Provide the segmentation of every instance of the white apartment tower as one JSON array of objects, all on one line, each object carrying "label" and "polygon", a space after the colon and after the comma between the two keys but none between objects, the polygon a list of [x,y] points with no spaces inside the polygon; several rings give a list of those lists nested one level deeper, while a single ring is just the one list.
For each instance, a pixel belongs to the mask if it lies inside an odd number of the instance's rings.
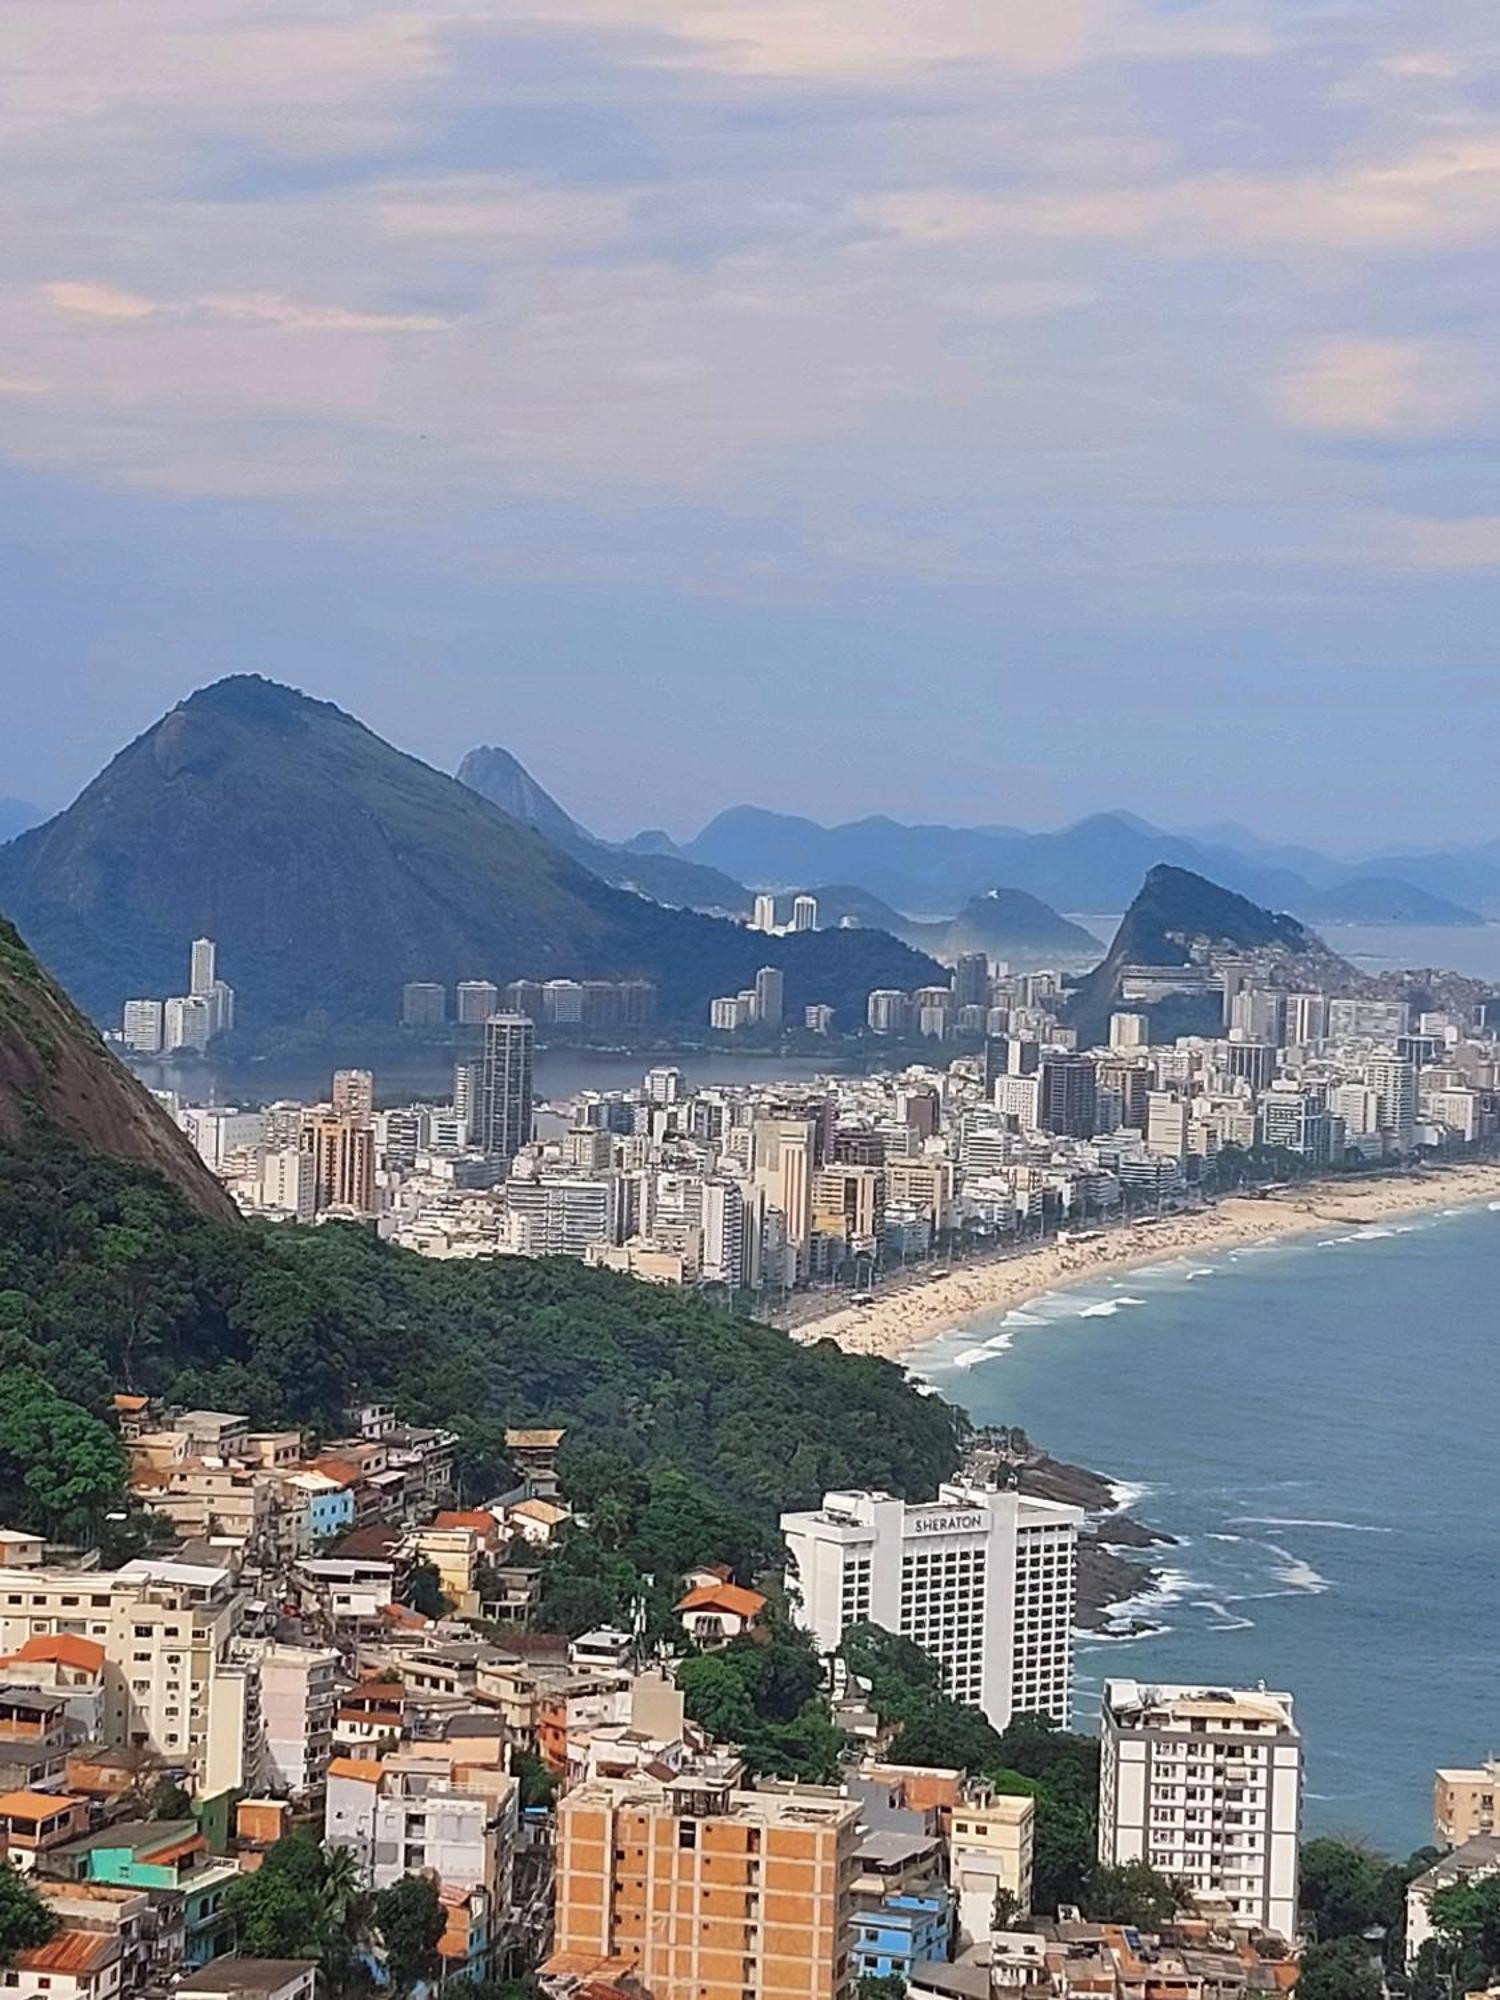
[{"label": "white apartment tower", "polygon": [[190,977],[189,988],[191,995],[207,999],[212,994],[216,979],[216,943],[209,938],[199,938],[192,941],[190,960]]},{"label": "white apartment tower", "polygon": [[800,1604],[799,1618],[825,1653],[836,1649],[848,1627],[868,1621],[914,1641],[942,1664],[948,1692],[1003,1729],[1015,1714],[1042,1712],[1066,1728],[1071,1718],[1072,1642],[1077,1535],[1083,1511],[1010,1491],[954,1483],[940,1487],[937,1502],[913,1506],[880,1492],[832,1492],[819,1510],[780,1517]]},{"label": "white apartment tower", "polygon": [[163,1002],[158,999],[147,998],[128,1000],[124,1003],[122,1023],[122,1039],[128,1049],[141,1054],[155,1054],[160,1052],[163,1044],[164,1022]]},{"label": "white apartment tower", "polygon": [[818,928],[819,909],[817,899],[810,895],[803,894],[795,897],[792,904],[791,929],[795,932],[811,931]]},{"label": "white apartment tower", "polygon": [[775,896],[767,893],[756,894],[750,928],[763,933],[774,934],[777,928],[776,919]]},{"label": "white apartment tower", "polygon": [[1199,1893],[1224,1897],[1238,1916],[1289,1939],[1296,1935],[1303,1752],[1289,1693],[1152,1685],[1122,1679],[1106,1681],[1102,1702],[1099,1855],[1109,1867],[1142,1861]]}]

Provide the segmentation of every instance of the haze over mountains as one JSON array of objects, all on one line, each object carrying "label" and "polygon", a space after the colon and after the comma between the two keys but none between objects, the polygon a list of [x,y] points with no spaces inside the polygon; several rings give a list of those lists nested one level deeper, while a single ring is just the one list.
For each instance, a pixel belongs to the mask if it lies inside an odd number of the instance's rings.
[{"label": "haze over mountains", "polygon": [[[1288,909],[1315,921],[1363,924],[1472,925],[1500,915],[1500,841],[1470,850],[1376,856],[1357,862],[1339,860],[1306,847],[1265,841],[1232,821],[1183,832],[1167,831],[1127,811],[1102,812],[1055,832],[1032,832],[1002,824],[968,827],[910,824],[884,814],[834,826],[745,804],[725,809],[691,840],[679,845],[658,829],[619,843],[602,842],[573,819],[510,752],[489,746],[469,752],[457,775],[514,816],[534,825],[608,880],[669,902],[739,914],[749,911],[754,891],[816,893],[824,923],[848,916],[889,929],[944,957],[952,954],[940,934],[914,935],[912,925],[950,920],[976,897],[1013,890],[1032,900],[1028,910],[1016,905],[1016,936],[980,939],[1001,956],[1007,943],[1058,951],[1066,964],[1085,946],[1058,911],[1106,913],[1122,910],[1150,868],[1164,864],[1203,874],[1268,907]],[[1040,904],[1052,923],[1033,932]]]},{"label": "haze over mountains", "polygon": [[399,751],[334,706],[255,676],[235,676],[198,691],[120,753],[65,812],[0,848],[0,903],[48,967],[98,1019],[113,1018],[126,997],[180,991],[188,940],[212,935],[248,1023],[394,1022],[403,981],[644,976],[657,982],[663,1019],[705,1021],[711,997],[749,985],[762,964],[782,967],[788,1013],[822,1000],[852,1023],[873,986],[909,987],[942,977],[936,963],[880,931],[822,931],[777,939],[619,890],[464,785]]},{"label": "haze over mountains", "polygon": [[[754,887],[824,880],[855,882],[910,915],[950,914],[972,896],[998,884],[1025,891],[1060,911],[1110,912],[1125,908],[1149,868],[1170,864],[1210,878],[1262,905],[1337,920],[1346,906],[1352,921],[1382,921],[1366,914],[1373,905],[1413,911],[1388,920],[1424,923],[1465,923],[1500,914],[1500,844],[1461,854],[1386,856],[1346,865],[1307,850],[1279,850],[1225,828],[1213,843],[1163,830],[1124,812],[1098,814],[1057,832],[1032,833],[1001,825],[970,828],[907,825],[884,815],[827,828],[809,819],[742,805],[723,812],[679,850],[683,857],[721,869]],[[1373,879],[1385,886],[1375,895],[1362,891],[1342,902],[1349,885]],[[1225,845],[1225,833],[1249,844]]]}]

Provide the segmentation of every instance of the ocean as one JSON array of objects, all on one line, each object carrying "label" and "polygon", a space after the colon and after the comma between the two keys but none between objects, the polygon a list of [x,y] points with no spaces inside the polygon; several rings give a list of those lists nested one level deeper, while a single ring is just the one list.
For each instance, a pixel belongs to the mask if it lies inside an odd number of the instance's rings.
[{"label": "ocean", "polygon": [[913,1370],[983,1423],[1017,1423],[1048,1450],[1122,1481],[1138,1518],[1179,1538],[1157,1554],[1161,1588],[1129,1607],[1152,1636],[1080,1644],[1078,1726],[1091,1727],[1104,1677],[1271,1686],[1292,1691],[1305,1744],[1307,1829],[1355,1834],[1401,1856],[1430,1840],[1432,1774],[1439,1765],[1474,1763],[1500,1745],[1499,1496],[1487,1425],[1500,1405],[1500,1204],[1414,1215],[1362,1233],[1333,1225],[1327,1234],[1106,1276],[976,1321],[922,1351]]}]

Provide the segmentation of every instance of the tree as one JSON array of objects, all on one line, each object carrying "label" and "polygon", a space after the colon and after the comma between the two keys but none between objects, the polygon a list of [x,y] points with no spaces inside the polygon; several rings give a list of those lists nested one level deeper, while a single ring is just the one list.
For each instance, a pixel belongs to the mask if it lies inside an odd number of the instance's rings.
[{"label": "tree", "polygon": [[435,1977],[440,1965],[437,1948],[445,1927],[445,1918],[435,1883],[429,1877],[407,1874],[389,1888],[378,1892],[373,1899],[374,1920],[381,1940],[385,1962],[392,1981],[399,1992],[408,1992],[420,1981]]},{"label": "tree", "polygon": [[104,1423],[59,1395],[43,1377],[31,1369],[13,1369],[0,1378],[0,1488],[8,1506],[42,1531],[56,1535],[87,1534],[122,1493],[126,1457],[118,1440]]},{"label": "tree", "polygon": [[1014,1931],[1026,1922],[1028,1913],[1018,1897],[1003,1884],[996,1888],[992,1902],[990,1923],[992,1931]]},{"label": "tree", "polygon": [[179,1820],[191,1817],[192,1802],[190,1795],[172,1779],[162,1778],[152,1789],[148,1803],[148,1816],[154,1820]]},{"label": "tree", "polygon": [[907,1981],[900,1975],[892,1973],[883,1975],[866,1974],[859,1977],[856,1984],[857,2000],[904,2000],[907,1992]]},{"label": "tree", "polygon": [[1298,2000],[1384,2000],[1385,1987],[1380,1963],[1365,1943],[1352,1935],[1309,1946],[1302,1955],[1296,1989]]},{"label": "tree", "polygon": [[1330,1837],[1323,1837],[1307,1842],[1301,1853],[1301,1907],[1312,1920],[1317,1941],[1326,1943],[1343,1937],[1357,1936],[1373,1926],[1387,1922],[1391,1913],[1383,1891],[1389,1863],[1361,1845]]},{"label": "tree", "polygon": [[551,1808],[556,1794],[557,1779],[541,1758],[533,1752],[513,1752],[512,1768],[519,1781],[519,1804],[523,1810],[536,1807]]},{"label": "tree", "polygon": [[401,1601],[409,1608],[430,1619],[441,1619],[451,1608],[450,1602],[442,1591],[439,1571],[428,1557],[418,1555],[410,1564],[402,1591]]},{"label": "tree", "polygon": [[0,1965],[8,1965],[18,1952],[44,1945],[54,1934],[58,1923],[51,1909],[19,1872],[7,1862],[0,1862]]},{"label": "tree", "polygon": [[325,1855],[314,1837],[305,1830],[284,1836],[269,1849],[257,1871],[239,1876],[225,1890],[224,1907],[234,1922],[241,1952],[246,1956],[279,1958],[321,1955],[326,1942],[327,1924],[322,1894],[326,1871]]},{"label": "tree", "polygon": [[1100,1866],[1094,1869],[1085,1896],[1086,1914],[1095,1921],[1114,1923],[1154,1932],[1191,1902],[1185,1886],[1155,1871],[1146,1862],[1134,1861],[1118,1866]]}]

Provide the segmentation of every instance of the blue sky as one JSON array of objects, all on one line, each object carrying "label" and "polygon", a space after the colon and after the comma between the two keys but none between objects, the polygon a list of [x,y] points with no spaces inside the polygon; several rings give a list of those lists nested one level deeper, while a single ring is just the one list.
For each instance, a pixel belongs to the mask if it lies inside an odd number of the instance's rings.
[{"label": "blue sky", "polygon": [[1146,0],[423,0],[9,0],[0,42],[11,86],[0,144],[0,561],[8,643],[0,790],[62,804],[120,744],[202,680],[253,667],[342,702],[403,745],[449,767],[476,740],[508,743],[580,818],[611,834],[655,823],[683,832],[738,799],[802,811],[1051,824],[1111,804],[1180,824],[1226,816],[1344,848],[1500,834],[1497,794],[1500,26],[1491,0],[1241,0],[1169,6]]}]

